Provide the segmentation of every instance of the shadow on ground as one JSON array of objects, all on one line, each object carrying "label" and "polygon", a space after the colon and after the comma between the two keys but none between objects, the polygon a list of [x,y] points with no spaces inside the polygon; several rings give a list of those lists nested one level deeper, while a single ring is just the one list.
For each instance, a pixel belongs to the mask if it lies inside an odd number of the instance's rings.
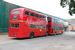
[{"label": "shadow on ground", "polygon": [[[26,40],[31,38],[10,38],[13,40]],[[38,36],[36,37],[35,37],[32,39],[37,38],[48,37],[46,36]],[[59,34],[55,35],[47,35],[50,36],[56,36],[61,35],[63,34]]]}]

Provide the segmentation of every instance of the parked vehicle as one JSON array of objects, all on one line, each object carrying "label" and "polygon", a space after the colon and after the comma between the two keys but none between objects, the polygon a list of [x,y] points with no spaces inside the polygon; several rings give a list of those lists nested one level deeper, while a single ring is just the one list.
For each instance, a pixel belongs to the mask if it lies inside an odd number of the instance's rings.
[{"label": "parked vehicle", "polygon": [[14,9],[11,11],[9,23],[9,37],[23,38],[29,37],[32,38],[35,36],[39,36],[46,35],[47,36],[49,34],[53,34],[62,33],[65,31],[63,30],[64,24],[61,22],[62,20],[50,17],[48,17],[42,14],[35,12],[34,11],[23,8],[17,8],[19,9]]}]

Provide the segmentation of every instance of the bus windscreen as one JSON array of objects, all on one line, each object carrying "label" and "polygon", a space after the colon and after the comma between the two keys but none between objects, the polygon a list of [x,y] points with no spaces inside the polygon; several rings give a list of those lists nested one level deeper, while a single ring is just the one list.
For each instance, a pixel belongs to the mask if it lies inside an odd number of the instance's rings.
[{"label": "bus windscreen", "polygon": [[19,14],[20,11],[13,11],[12,15],[13,14]]}]

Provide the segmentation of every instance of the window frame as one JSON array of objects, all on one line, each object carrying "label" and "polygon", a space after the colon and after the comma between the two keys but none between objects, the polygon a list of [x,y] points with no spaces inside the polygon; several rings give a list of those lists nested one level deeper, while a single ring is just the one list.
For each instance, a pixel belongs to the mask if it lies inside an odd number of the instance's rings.
[{"label": "window frame", "polygon": [[44,30],[46,27],[47,26],[43,26]]},{"label": "window frame", "polygon": [[[37,18],[39,18],[39,15],[38,14],[35,14],[36,19]],[[38,17],[36,17],[36,15],[38,15]]]},{"label": "window frame", "polygon": [[44,15],[43,17],[44,21],[46,18]]},{"label": "window frame", "polygon": [[51,28],[50,24],[49,26],[48,24],[48,28]]},{"label": "window frame", "polygon": [[[30,16],[34,17],[35,17],[35,15],[36,14],[32,12],[30,12]],[[33,13],[34,15],[34,16],[31,15],[31,13]]]},{"label": "window frame", "polygon": [[[34,28],[35,28],[35,25],[31,24],[30,23],[30,28]],[[33,27],[33,26],[34,26],[34,27]]]},{"label": "window frame", "polygon": [[50,21],[51,23],[51,18],[50,17],[47,18],[49,23]]},{"label": "window frame", "polygon": [[[43,18],[42,14],[41,16],[40,14],[39,18],[41,19]],[[42,17],[42,18],[40,18],[40,16]]]},{"label": "window frame", "polygon": [[[25,12],[29,12],[29,16],[28,14],[29,17],[30,13],[29,11],[25,11]],[[26,13],[23,14],[28,15]]]},{"label": "window frame", "polygon": [[35,24],[35,28],[38,28],[36,26],[38,26],[39,29],[39,27],[40,26],[36,25]]},{"label": "window frame", "polygon": [[13,28],[15,27],[10,27],[13,25],[11,24],[15,24],[13,23],[10,24],[11,26],[9,27]]},{"label": "window frame", "polygon": [[[42,27],[42,25],[39,25],[40,30]],[[40,28],[40,26],[41,26],[41,27]]]},{"label": "window frame", "polygon": [[52,22],[54,23],[54,18],[52,18]]},{"label": "window frame", "polygon": [[[18,10],[14,11],[13,10],[12,14],[19,14],[20,12],[21,11]],[[18,11],[19,13],[15,13],[13,12],[17,12]]]},{"label": "window frame", "polygon": [[14,25],[19,24],[19,26],[17,27],[15,26],[15,28],[19,28],[20,27],[20,24],[18,23],[14,23],[16,24]]}]

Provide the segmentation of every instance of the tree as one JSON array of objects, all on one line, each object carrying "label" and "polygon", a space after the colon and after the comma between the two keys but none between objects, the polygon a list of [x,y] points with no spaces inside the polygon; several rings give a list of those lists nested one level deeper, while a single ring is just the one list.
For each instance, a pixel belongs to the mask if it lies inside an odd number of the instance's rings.
[{"label": "tree", "polygon": [[75,0],[61,0],[60,4],[64,9],[64,7],[69,6],[69,14],[71,15],[75,14]]}]

